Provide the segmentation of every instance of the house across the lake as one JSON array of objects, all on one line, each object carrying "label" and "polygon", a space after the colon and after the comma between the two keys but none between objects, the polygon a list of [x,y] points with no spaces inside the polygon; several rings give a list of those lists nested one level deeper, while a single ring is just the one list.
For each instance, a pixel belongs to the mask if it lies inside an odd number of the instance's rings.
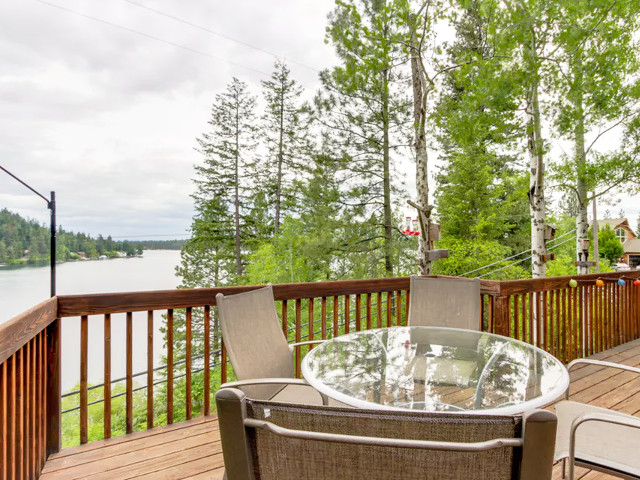
[{"label": "house across the lake", "polygon": [[599,229],[602,229],[607,224],[616,234],[616,235],[623,245],[624,250],[623,261],[628,264],[631,268],[636,268],[640,266],[640,240],[632,230],[627,219],[623,218],[617,219],[599,219],[598,222]]}]

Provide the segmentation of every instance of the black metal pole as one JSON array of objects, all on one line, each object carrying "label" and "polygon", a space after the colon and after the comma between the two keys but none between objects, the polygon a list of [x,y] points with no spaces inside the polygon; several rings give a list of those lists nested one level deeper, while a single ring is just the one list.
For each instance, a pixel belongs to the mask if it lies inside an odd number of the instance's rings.
[{"label": "black metal pole", "polygon": [[55,192],[51,190],[51,197],[49,200],[33,188],[5,168],[0,165],[0,170],[2,170],[37,195],[47,202],[48,207],[51,211],[50,253],[50,287],[51,297],[55,296],[56,292],[55,264],[56,258],[56,217],[55,196]]},{"label": "black metal pole", "polygon": [[51,221],[50,244],[50,285],[51,297],[56,296],[56,211],[55,192],[51,190],[51,199],[49,202],[49,208],[51,211]]}]

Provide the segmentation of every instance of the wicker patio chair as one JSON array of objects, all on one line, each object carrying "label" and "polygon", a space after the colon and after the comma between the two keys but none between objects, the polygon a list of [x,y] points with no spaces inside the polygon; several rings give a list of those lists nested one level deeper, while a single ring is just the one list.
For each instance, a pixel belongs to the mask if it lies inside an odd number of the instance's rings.
[{"label": "wicker patio chair", "polygon": [[[569,464],[569,479],[573,480],[575,465],[584,467],[628,479],[640,479],[640,418],[611,410],[564,399],[555,405],[558,423],[554,461],[563,460],[563,479],[565,474],[566,460]],[[640,369],[616,363],[588,359],[578,359],[569,363],[567,369],[579,364],[588,364],[619,369],[640,374]],[[569,399],[569,388],[566,393],[566,398]]]},{"label": "wicker patio chair", "polygon": [[230,296],[218,294],[216,298],[223,340],[238,382],[226,383],[224,387],[240,388],[252,398],[269,399],[276,401],[296,403],[328,403],[327,397],[317,391],[304,380],[294,378],[294,369],[293,348],[298,345],[320,343],[322,340],[303,342],[289,345],[280,327],[275,307],[272,286],[266,287]]},{"label": "wicker patio chair", "polygon": [[481,312],[480,281],[476,279],[444,278],[412,276],[410,280],[410,303],[407,322],[408,326],[435,326],[461,328],[473,330],[480,330]]},{"label": "wicker patio chair", "polygon": [[523,416],[492,416],[364,410],[317,406],[297,406],[269,401],[251,400],[238,389],[223,389],[216,394],[217,411],[227,480],[334,480],[339,479],[362,480],[417,479],[434,480],[547,480],[551,478],[556,419],[552,412],[541,410],[530,411]]}]

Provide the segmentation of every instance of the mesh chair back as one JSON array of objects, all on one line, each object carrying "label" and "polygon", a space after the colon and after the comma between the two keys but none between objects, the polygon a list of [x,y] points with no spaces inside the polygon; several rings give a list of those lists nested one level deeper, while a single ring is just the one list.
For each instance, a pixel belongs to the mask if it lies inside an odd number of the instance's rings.
[{"label": "mesh chair back", "polygon": [[473,279],[424,277],[412,276],[410,280],[410,303],[407,324],[411,326],[435,326],[459,328],[474,330],[480,330],[481,313],[480,279]]},{"label": "mesh chair back", "polygon": [[[272,286],[230,296],[217,295],[216,299],[220,320],[222,335],[229,358],[238,380],[246,380],[260,378],[294,378],[293,358],[279,323],[275,307]],[[273,386],[257,386],[243,387],[243,391],[252,398],[269,399],[284,387],[275,385]]]},{"label": "mesh chair back", "polygon": [[[482,451],[458,451],[353,443],[292,437],[271,432],[265,428],[246,427],[247,419],[264,420],[291,430],[395,439],[470,443],[502,439],[522,439],[524,431],[529,425],[518,416],[491,416],[432,413],[395,412],[376,410],[362,410],[334,407],[297,406],[272,402],[250,400],[236,390],[240,396],[235,399],[233,389],[222,391],[216,396],[225,464],[229,480],[299,480],[304,479],[331,480],[345,478],[356,480],[386,480],[390,478],[490,480],[543,480],[551,478],[555,429],[555,415],[545,411],[535,411],[544,421],[543,436],[538,432],[533,442],[524,439],[518,446],[505,446]],[[527,461],[523,460],[523,452],[529,452]],[[536,435],[536,426],[528,429]],[[238,417],[245,418],[244,422],[238,421]]]}]

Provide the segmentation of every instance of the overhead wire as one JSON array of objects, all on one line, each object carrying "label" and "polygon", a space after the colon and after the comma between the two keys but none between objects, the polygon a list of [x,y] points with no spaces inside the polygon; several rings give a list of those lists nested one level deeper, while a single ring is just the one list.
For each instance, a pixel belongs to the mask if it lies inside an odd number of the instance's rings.
[{"label": "overhead wire", "polygon": [[287,57],[247,42],[216,31],[164,11],[156,9],[132,0],[124,0],[125,2],[138,7],[168,18],[186,25],[225,39],[264,53],[268,54],[277,58],[281,58],[286,61],[300,66],[316,72],[320,72],[320,70],[293,59]]},{"label": "overhead wire", "polygon": [[[531,248],[527,250],[523,251],[506,258],[500,260],[487,265],[483,266],[462,274],[459,276],[465,276],[472,273],[483,270],[492,266],[499,264],[503,262],[517,257],[524,254],[531,252]],[[576,231],[576,229],[573,229],[556,238],[550,242],[549,247],[554,248],[550,244],[561,239],[562,238]]]},{"label": "overhead wire", "polygon": [[77,11],[58,4],[52,3],[45,0],[34,0],[37,2],[75,15],[119,29],[127,32],[176,47],[196,54],[227,63],[231,65],[253,71],[262,75],[270,76],[270,73],[245,65],[206,52],[159,37],[112,22]]},{"label": "overhead wire", "polygon": [[[475,278],[482,278],[489,275],[507,268],[516,265],[532,258],[532,255],[530,256],[522,259],[499,268],[478,276]],[[574,240],[572,239],[574,238],[570,238],[559,244],[555,245],[549,248],[552,250],[555,248],[567,243]]]}]

